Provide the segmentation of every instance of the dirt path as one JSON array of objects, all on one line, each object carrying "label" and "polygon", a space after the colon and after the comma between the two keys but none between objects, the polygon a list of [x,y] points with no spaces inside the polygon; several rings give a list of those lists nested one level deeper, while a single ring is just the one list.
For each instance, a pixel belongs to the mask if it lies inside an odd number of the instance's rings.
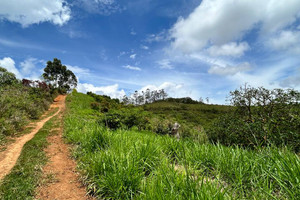
[{"label": "dirt path", "polygon": [[75,161],[70,158],[70,153],[67,145],[63,141],[62,137],[63,129],[63,115],[65,108],[63,105],[62,112],[58,115],[59,121],[59,126],[55,128],[54,132],[59,132],[47,138],[49,145],[45,150],[47,156],[50,160],[43,169],[43,175],[45,183],[40,186],[37,190],[37,199],[48,200],[74,200],[93,199],[90,197],[86,196],[86,191],[84,186],[79,182],[79,178],[76,172],[76,165]]},{"label": "dirt path", "polygon": [[0,180],[2,180],[10,171],[14,166],[19,157],[23,147],[25,143],[32,139],[38,131],[42,128],[45,123],[60,112],[65,100],[65,96],[60,95],[56,98],[54,103],[51,106],[51,108],[56,107],[60,108],[59,109],[59,110],[51,116],[48,117],[36,123],[35,127],[30,133],[20,137],[16,139],[15,143],[10,144],[6,150],[0,153]]}]

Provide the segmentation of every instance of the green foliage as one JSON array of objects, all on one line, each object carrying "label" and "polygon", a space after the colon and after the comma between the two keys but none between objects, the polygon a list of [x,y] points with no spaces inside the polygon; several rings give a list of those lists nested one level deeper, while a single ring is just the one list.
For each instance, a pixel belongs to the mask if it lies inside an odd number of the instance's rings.
[{"label": "green foliage", "polygon": [[100,107],[100,103],[96,102],[92,102],[91,105],[91,107],[92,109],[100,111],[101,105]]},{"label": "green foliage", "polygon": [[100,123],[106,126],[111,129],[116,129],[121,128],[130,129],[137,126],[138,130],[146,130],[149,124],[149,114],[143,111],[142,109],[138,108],[127,108],[126,107],[116,110],[111,110],[103,115],[100,120]]},{"label": "green foliage", "polygon": [[265,146],[270,144],[274,144],[277,146],[288,146],[297,152],[300,152],[300,107],[299,103],[300,97],[299,92],[292,90],[287,90],[285,91],[280,89],[270,90],[261,87],[259,88],[253,88],[245,86],[231,93],[231,101],[236,108],[235,112],[231,114],[223,115],[211,125],[207,132],[208,136],[212,141],[216,142],[218,141],[226,145],[234,145],[236,144],[242,146]]},{"label": "green foliage", "polygon": [[13,73],[9,72],[4,68],[3,69],[0,65],[0,87],[3,87],[7,85],[12,85],[17,83],[19,81],[16,78],[16,77]]},{"label": "green foliage", "polygon": [[72,71],[68,70],[66,66],[61,64],[60,60],[54,57],[53,62],[49,61],[48,60],[47,65],[44,70],[43,76],[46,81],[52,84],[52,85],[54,89],[58,89],[59,92],[63,94],[68,92],[70,91],[77,86],[77,79],[75,75]]},{"label": "green foliage", "polygon": [[300,195],[300,160],[298,156],[286,149],[280,149],[276,147],[259,148],[255,150],[243,149],[236,146],[228,147],[218,144],[200,143],[190,139],[177,140],[167,135],[158,135],[147,131],[125,130],[119,130],[112,131],[96,123],[99,116],[95,110],[91,109],[90,104],[94,100],[89,96],[78,93],[74,93],[67,98],[68,106],[68,111],[65,118],[65,136],[67,141],[75,145],[74,155],[78,162],[78,167],[81,171],[90,193],[94,194],[100,199],[297,199]]},{"label": "green foliage", "polygon": [[180,123],[181,124],[185,124],[191,127],[196,127],[201,126],[205,128],[205,129],[209,127],[212,120],[217,118],[222,115],[229,112],[231,108],[230,106],[213,105],[201,104],[202,103],[195,104],[191,104],[179,103],[171,101],[166,100],[164,101],[160,101],[150,104],[143,105],[144,110],[167,119],[171,119]]},{"label": "green foliage", "polygon": [[10,136],[21,130],[28,121],[32,119],[38,119],[43,112],[48,109],[49,106],[53,99],[50,93],[39,88],[26,87],[18,83],[14,83],[16,84],[1,86],[0,89],[0,125],[0,136],[1,142],[6,136]]}]

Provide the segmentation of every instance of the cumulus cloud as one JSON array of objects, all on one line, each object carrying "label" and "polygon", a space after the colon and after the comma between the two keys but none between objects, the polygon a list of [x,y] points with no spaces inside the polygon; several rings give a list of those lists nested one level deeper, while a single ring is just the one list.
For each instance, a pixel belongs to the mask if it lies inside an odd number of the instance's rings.
[{"label": "cumulus cloud", "polygon": [[103,95],[107,95],[113,98],[121,98],[126,94],[124,90],[123,89],[119,89],[119,85],[117,84],[106,86],[99,87],[92,85],[94,84],[83,83],[79,83],[77,87],[77,90],[80,92],[85,93],[90,91],[97,94]]},{"label": "cumulus cloud", "polygon": [[291,50],[296,52],[300,52],[300,46],[299,48],[300,42],[300,31],[290,31],[286,30],[288,31],[282,31],[276,36],[275,36],[269,40],[269,44],[271,47],[272,48],[276,50]]},{"label": "cumulus cloud", "polygon": [[23,78],[35,80],[39,80],[43,72],[44,64],[45,66],[45,61],[36,59],[37,58],[29,58],[20,63],[20,70],[22,77]]},{"label": "cumulus cloud", "polygon": [[158,86],[154,85],[147,85],[141,88],[139,91],[146,91],[147,89],[154,90],[159,90],[163,89],[167,91],[180,89],[181,88],[183,87],[183,84],[177,84],[169,82],[166,82],[162,83],[162,84]]},{"label": "cumulus cloud", "polygon": [[217,65],[211,66],[208,72],[208,73],[213,74],[225,76],[229,75],[233,75],[238,73],[240,72],[249,71],[251,68],[250,64],[246,62],[235,66],[227,66],[225,67]]},{"label": "cumulus cloud", "polygon": [[208,48],[208,51],[211,56],[228,56],[239,57],[244,55],[245,51],[249,50],[250,47],[249,46],[247,42],[235,43],[237,42],[232,42],[219,46],[214,45]]},{"label": "cumulus cloud", "polygon": [[141,68],[135,66],[127,65],[122,67],[124,68],[137,71],[141,71]]},{"label": "cumulus cloud", "polygon": [[186,18],[180,18],[172,28],[171,31],[171,38],[173,38],[172,46],[176,49],[189,53],[201,50],[211,44],[220,46],[232,41],[241,39],[246,32],[256,27],[260,27],[260,32],[266,34],[270,34],[286,27],[296,21],[297,17],[299,17],[300,1],[296,0],[285,1],[265,0],[254,0],[250,1],[236,0],[203,0],[199,6]]},{"label": "cumulus cloud", "polygon": [[157,62],[160,68],[163,69],[174,69],[174,68],[171,64],[170,60],[166,59],[162,59],[164,60],[161,60]]},{"label": "cumulus cloud", "polygon": [[39,60],[35,58],[28,58],[21,62],[20,63],[18,67],[16,67],[16,63],[15,62],[12,58],[8,57],[6,57],[1,60],[0,61],[0,66],[4,67],[5,68],[9,71],[15,74],[18,79],[22,79],[24,78],[34,80],[40,80],[41,74],[43,73],[44,63],[46,63],[42,60]]},{"label": "cumulus cloud", "polygon": [[23,27],[27,27],[32,24],[36,24],[44,22],[50,22],[56,25],[62,26],[70,20],[71,16],[71,11],[67,3],[63,0],[32,0],[28,1],[10,0],[8,1],[2,0],[0,8],[0,19],[5,19],[9,21],[14,22],[20,23]]},{"label": "cumulus cloud", "polygon": [[192,91],[183,84],[179,83],[167,82],[165,82],[159,85],[147,85],[141,88],[139,91],[140,92],[144,91],[144,93],[147,89],[154,90],[159,90],[164,89],[167,94],[171,97],[177,97],[175,98],[182,97],[193,97]]},{"label": "cumulus cloud", "polygon": [[0,60],[0,66],[5,68],[10,72],[14,73],[16,76],[16,77],[20,79],[21,77],[22,79],[22,77],[19,71],[15,66],[15,62],[12,58],[8,57],[4,57],[4,58]]}]

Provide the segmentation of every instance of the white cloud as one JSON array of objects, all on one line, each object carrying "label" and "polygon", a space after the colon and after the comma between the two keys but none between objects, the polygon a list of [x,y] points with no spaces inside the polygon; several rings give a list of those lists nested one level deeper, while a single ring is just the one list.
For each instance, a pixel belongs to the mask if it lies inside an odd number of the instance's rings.
[{"label": "white cloud", "polygon": [[260,32],[266,35],[282,29],[294,22],[299,14],[300,6],[300,1],[298,0],[283,1],[273,0],[254,0],[250,1],[236,0],[203,0],[199,6],[186,18],[180,18],[171,30],[171,36],[174,40],[172,44],[173,47],[187,53],[193,52],[201,50],[209,45],[222,45],[232,41],[241,39],[245,33],[255,27],[261,26]]},{"label": "white cloud", "polygon": [[166,59],[164,59],[157,62],[158,63],[160,68],[163,69],[174,69],[174,68],[171,64],[170,60]]},{"label": "white cloud", "polygon": [[122,67],[128,69],[132,70],[141,71],[141,68],[129,65],[127,65],[125,66]]},{"label": "white cloud", "polygon": [[162,31],[157,34],[151,34],[147,35],[147,36],[145,41],[149,43],[155,42],[159,42],[168,40],[169,39],[168,32],[165,30]]},{"label": "white cloud", "polygon": [[209,48],[208,49],[209,54],[212,56],[229,56],[238,57],[243,56],[245,51],[249,50],[250,47],[249,46],[247,42],[235,43],[237,42],[232,42],[219,46],[215,46],[217,45],[212,46]]},{"label": "white cloud", "polygon": [[[37,58],[29,58],[20,63],[20,71],[23,79],[24,78],[34,80],[39,80],[41,76],[43,73],[43,68],[45,64],[45,61],[36,59]],[[37,67],[37,65],[43,66],[41,67]]]},{"label": "white cloud", "polygon": [[269,44],[273,49],[278,50],[291,50],[296,52],[300,52],[300,31],[282,31],[282,32],[269,40]]},{"label": "white cloud", "polygon": [[135,59],[136,58],[136,54],[134,54],[130,55],[131,60],[132,59]]},{"label": "white cloud", "polygon": [[167,82],[165,82],[159,85],[147,85],[143,87],[138,91],[140,92],[145,91],[148,89],[152,90],[151,91],[155,90],[159,90],[164,89],[167,94],[171,97],[179,98],[180,97],[192,97],[196,96],[192,94],[193,92],[183,84],[179,83]]},{"label": "white cloud", "polygon": [[20,78],[18,79],[22,78],[22,77],[19,71],[15,66],[15,62],[12,58],[8,57],[4,57],[4,58],[0,60],[0,66],[4,67],[5,68],[10,72],[11,72],[15,74],[17,78]]},{"label": "white cloud", "polygon": [[24,28],[32,24],[36,24],[44,22],[50,22],[56,25],[61,26],[69,21],[71,17],[71,11],[67,3],[63,0],[32,0],[28,1],[12,0],[7,1],[5,0],[1,0],[0,13],[0,19],[6,19],[10,21],[20,23]]},{"label": "white cloud", "polygon": [[86,11],[90,13],[103,15],[107,16],[117,12],[120,12],[126,8],[122,8],[115,0],[75,0],[73,4]]},{"label": "white cloud", "polygon": [[140,92],[145,91],[148,89],[153,90],[159,90],[163,89],[167,92],[176,92],[176,90],[178,90],[182,88],[183,88],[183,84],[177,84],[169,82],[166,82],[162,83],[162,84],[158,86],[154,85],[147,85],[143,87],[139,90]]},{"label": "white cloud", "polygon": [[284,87],[292,87],[298,89],[300,89],[300,68],[298,68],[298,69],[293,75],[289,76],[280,82],[280,85]]},{"label": "white cloud", "polygon": [[90,74],[90,70],[86,68],[82,68],[77,66],[66,65],[67,68],[73,72],[76,76],[80,78],[80,77],[89,76]]},{"label": "white cloud", "polygon": [[148,50],[150,48],[148,46],[142,45],[141,44],[141,49]]},{"label": "white cloud", "polygon": [[250,64],[246,62],[244,63],[242,63],[236,66],[227,66],[225,67],[217,65],[211,66],[208,72],[208,73],[212,74],[223,75],[223,76],[232,75],[236,74],[240,72],[249,71],[251,68]]},{"label": "white cloud", "polygon": [[130,34],[133,35],[137,35],[137,33],[133,30],[135,29],[131,29],[131,30]]},{"label": "white cloud", "polygon": [[4,39],[0,38],[0,44],[5,46],[12,47],[26,48],[33,49],[44,50],[44,48],[39,46],[37,46],[30,44],[22,43],[14,41],[8,40],[9,39]]},{"label": "white cloud", "polygon": [[77,90],[80,92],[85,93],[90,91],[97,94],[103,95],[107,95],[113,98],[121,98],[126,94],[124,90],[123,89],[121,90],[119,89],[119,85],[117,84],[106,86],[99,87],[92,85],[94,84],[83,83],[79,83],[77,87]]}]

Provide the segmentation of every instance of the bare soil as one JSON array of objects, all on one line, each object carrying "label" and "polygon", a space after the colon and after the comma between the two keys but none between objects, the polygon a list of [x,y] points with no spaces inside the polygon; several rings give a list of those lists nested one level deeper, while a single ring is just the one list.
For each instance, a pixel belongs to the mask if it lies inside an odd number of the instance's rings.
[{"label": "bare soil", "polygon": [[69,150],[68,145],[64,143],[62,138],[63,128],[63,116],[65,108],[65,104],[61,107],[62,111],[58,116],[60,122],[58,126],[59,127],[55,127],[56,134],[50,136],[47,139],[50,145],[45,149],[46,154],[50,161],[46,165],[43,169],[43,178],[44,182],[37,190],[37,198],[44,200],[72,200],[93,199],[86,195],[86,191],[84,186],[80,183],[78,174],[76,172],[76,165],[75,161],[70,158],[70,154]]}]

